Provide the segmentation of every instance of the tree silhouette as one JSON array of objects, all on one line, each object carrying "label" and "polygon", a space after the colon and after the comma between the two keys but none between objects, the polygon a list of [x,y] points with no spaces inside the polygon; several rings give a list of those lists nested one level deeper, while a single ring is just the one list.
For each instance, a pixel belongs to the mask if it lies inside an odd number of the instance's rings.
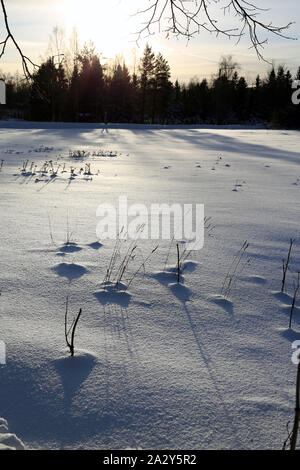
[{"label": "tree silhouette", "polygon": [[169,65],[166,59],[162,56],[159,52],[155,60],[154,75],[153,93],[152,110],[152,123],[155,123],[156,113],[163,121],[167,116],[169,103],[171,96],[172,88],[172,84],[170,81],[171,74]]},{"label": "tree silhouette", "polygon": [[151,100],[151,94],[153,90],[154,79],[155,75],[155,55],[153,52],[151,47],[147,44],[145,48],[144,53],[140,61],[139,69],[140,75],[140,102],[141,118],[141,122],[144,122],[146,112],[148,108],[149,104],[149,100]]},{"label": "tree silhouette", "polygon": [[[295,39],[286,35],[286,32],[293,23],[293,22],[280,26],[273,25],[271,21],[267,22],[260,19],[259,14],[268,10],[261,8],[256,5],[245,0],[227,0],[226,2],[221,0],[193,0],[189,1],[185,0],[149,0],[150,5],[146,8],[137,12],[137,15],[141,15],[146,20],[141,28],[137,33],[139,39],[145,34],[153,34],[153,28],[156,24],[159,30],[165,31],[168,37],[173,34],[178,37],[185,37],[189,40],[190,39],[204,30],[213,34],[233,38],[238,42],[246,35],[249,38],[251,46],[255,49],[258,58],[267,61],[262,54],[262,50],[264,46],[269,40],[265,37],[261,37],[261,34],[270,34],[288,39]],[[229,28],[222,26],[218,19],[218,12],[224,13],[223,17],[227,15],[235,18],[239,26]],[[162,25],[166,22],[165,26]]]},{"label": "tree silhouette", "polygon": [[89,47],[85,45],[82,51],[78,55],[78,61],[80,65],[79,80],[79,105],[80,111],[84,113],[90,119],[97,121],[103,114],[103,100],[102,98],[104,85],[103,70],[99,57],[95,54],[94,47]]},{"label": "tree silhouette", "polygon": [[32,75],[31,99],[32,117],[37,120],[50,121],[62,120],[65,106],[65,97],[67,89],[67,81],[65,75],[65,71],[62,64],[57,67],[52,57],[39,67],[38,71]]},{"label": "tree silhouette", "polygon": [[23,70],[24,74],[26,78],[32,78],[32,74],[30,70],[30,65],[34,67],[34,68],[39,67],[32,62],[30,58],[25,55],[22,51],[11,30],[9,24],[6,8],[4,0],[0,0],[0,1],[6,33],[6,36],[4,40],[0,42],[1,49],[0,56],[0,60],[5,52],[8,42],[12,41],[19,54],[21,58]]},{"label": "tree silhouette", "polygon": [[53,56],[42,63],[29,81],[15,77],[6,76],[7,92],[7,109],[2,109],[1,114],[9,117],[35,120],[82,121],[102,122],[103,118],[111,122],[170,124],[235,124],[239,123],[252,124],[265,124],[277,127],[300,128],[300,108],[291,102],[293,78],[300,78],[300,68],[294,77],[286,67],[281,66],[271,69],[265,77],[256,76],[255,84],[248,84],[245,78],[239,74],[239,66],[231,56],[221,57],[218,67],[210,80],[193,78],[189,83],[179,84],[178,80],[173,84],[170,78],[170,66],[161,53],[154,54],[151,47],[147,45],[136,73],[130,73],[123,59],[117,59],[112,66],[102,68],[100,58],[92,49],[86,47],[78,53],[71,77],[67,77],[65,62],[56,63]]},{"label": "tree silhouette", "polygon": [[[204,30],[214,34],[236,39],[238,43],[245,34],[249,38],[251,45],[255,50],[259,59],[267,61],[262,54],[262,50],[264,46],[269,40],[265,37],[260,37],[262,33],[266,34],[270,33],[273,35],[288,39],[296,39],[286,35],[286,32],[293,23],[293,22],[280,26],[273,25],[273,23],[260,20],[259,14],[267,10],[245,0],[229,0],[222,6],[223,0],[193,0],[189,1],[185,0],[148,0],[150,4],[147,8],[138,11],[137,13],[143,20],[141,29],[137,31],[138,39],[142,37],[143,33],[152,33],[152,26],[158,25],[160,30],[165,19],[167,23],[164,29],[168,37],[171,33],[178,37],[182,36],[190,39],[197,34]],[[38,67],[23,52],[14,36],[9,24],[5,0],[0,0],[1,9],[5,27],[6,36],[0,43],[0,59],[4,54],[9,40],[13,43],[21,58],[24,75],[28,78],[32,78],[31,66]],[[219,23],[214,9],[236,18],[240,24],[236,27],[228,28]]]}]

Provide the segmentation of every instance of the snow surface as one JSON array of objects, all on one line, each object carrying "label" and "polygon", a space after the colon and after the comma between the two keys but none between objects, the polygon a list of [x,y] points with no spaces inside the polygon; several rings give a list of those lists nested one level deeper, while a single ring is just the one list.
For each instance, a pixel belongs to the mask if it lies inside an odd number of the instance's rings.
[{"label": "snow surface", "polygon": [[14,434],[9,433],[8,426],[8,424],[6,420],[2,418],[0,418],[0,450],[24,450],[24,445],[20,439]]},{"label": "snow surface", "polygon": [[[296,305],[292,329],[288,327],[294,272],[300,269],[299,243],[293,249],[286,294],[281,294],[282,258],[286,258],[290,237],[299,239],[300,177],[299,132],[238,128],[110,126],[105,130],[96,126],[9,122],[0,124],[0,159],[4,160],[0,175],[1,258],[0,301],[0,339],[7,344],[7,365],[0,365],[0,413],[28,449],[172,449],[280,449],[287,436],[286,424],[293,419],[296,367],[292,362],[292,341],[300,339],[300,301]],[[204,249],[191,254],[186,261],[180,285],[175,282],[176,244],[163,240],[146,264],[146,274],[141,270],[126,291],[126,284],[158,242],[139,240],[138,254],[130,263],[119,291],[102,286],[115,241],[98,240],[96,234],[96,208],[103,202],[117,204],[119,195],[127,195],[130,203],[205,203],[205,215],[211,217],[215,228],[205,239]],[[221,297],[221,288],[229,266],[246,239],[250,244],[244,265],[228,298]],[[64,341],[64,311],[68,294],[70,319],[82,309],[75,340],[75,358],[70,358]],[[47,159],[61,165],[56,176],[38,172]],[[70,158],[69,150],[90,152],[90,157],[82,161]],[[78,174],[87,161],[91,164],[91,175]],[[116,156],[92,156],[101,149]],[[16,438],[3,444],[16,448]],[[28,159],[27,169],[22,172],[22,164]],[[70,165],[77,176],[70,177]],[[125,252],[128,245],[124,242],[121,248]]]}]

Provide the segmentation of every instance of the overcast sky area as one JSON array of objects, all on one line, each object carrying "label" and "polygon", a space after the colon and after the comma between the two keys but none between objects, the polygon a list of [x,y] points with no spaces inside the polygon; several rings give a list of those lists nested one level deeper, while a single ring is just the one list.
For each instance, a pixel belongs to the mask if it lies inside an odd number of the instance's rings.
[{"label": "overcast sky area", "polygon": [[[271,66],[258,60],[254,50],[250,48],[249,39],[245,36],[237,46],[234,39],[230,40],[220,36],[218,38],[204,31],[187,44],[186,40],[172,37],[166,40],[166,34],[154,28],[155,34],[141,40],[137,48],[135,33],[146,19],[145,15],[133,15],[138,8],[143,9],[151,3],[147,0],[6,0],[7,12],[11,29],[26,55],[38,64],[49,55],[49,38],[55,26],[64,31],[65,41],[68,45],[73,28],[76,28],[81,44],[92,40],[97,50],[102,56],[103,63],[111,59],[117,54],[123,54],[128,65],[132,66],[135,56],[140,56],[147,41],[153,48],[155,52],[161,51],[170,63],[173,81],[178,78],[180,82],[187,81],[193,77],[208,78],[217,71],[218,61],[222,55],[233,55],[235,61],[241,65],[241,72],[251,82],[259,72],[263,76]],[[264,49],[264,57],[276,65],[283,64],[295,73],[300,64],[300,43],[299,39],[300,9],[299,0],[256,0],[256,4],[263,8],[271,9],[261,13],[261,19],[279,26],[295,21],[287,34],[299,40],[288,40],[262,33],[261,38],[270,40]],[[13,46],[9,45],[5,54],[0,60],[0,71],[14,73],[22,70],[20,60]],[[228,27],[236,25],[236,21],[232,16],[220,14],[218,18],[220,25]],[[4,22],[1,22],[1,42],[5,37]]]}]

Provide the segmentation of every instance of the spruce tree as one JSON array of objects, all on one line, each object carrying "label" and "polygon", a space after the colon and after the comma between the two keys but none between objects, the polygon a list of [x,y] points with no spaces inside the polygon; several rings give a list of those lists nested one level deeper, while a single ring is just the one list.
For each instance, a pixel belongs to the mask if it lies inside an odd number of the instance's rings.
[{"label": "spruce tree", "polygon": [[155,56],[153,52],[151,47],[147,44],[145,48],[143,56],[140,62],[139,69],[140,77],[139,81],[140,87],[140,119],[143,124],[145,120],[146,113],[149,116],[150,105],[151,101],[151,97],[153,89],[155,72]]}]

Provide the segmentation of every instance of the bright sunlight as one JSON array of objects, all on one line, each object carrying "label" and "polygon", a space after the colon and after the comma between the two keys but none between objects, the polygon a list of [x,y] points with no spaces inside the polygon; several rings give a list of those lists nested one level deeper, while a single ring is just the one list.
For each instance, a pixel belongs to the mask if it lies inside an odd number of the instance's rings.
[{"label": "bright sunlight", "polygon": [[130,9],[128,9],[128,2],[123,0],[65,0],[62,5],[64,21],[68,33],[75,27],[78,33],[81,43],[92,41],[97,49],[107,58],[111,58],[118,54],[123,54],[125,58],[135,46],[135,37],[133,33],[135,32],[138,24],[138,20],[130,15],[137,11],[139,2],[136,0],[131,0],[130,5]]}]

